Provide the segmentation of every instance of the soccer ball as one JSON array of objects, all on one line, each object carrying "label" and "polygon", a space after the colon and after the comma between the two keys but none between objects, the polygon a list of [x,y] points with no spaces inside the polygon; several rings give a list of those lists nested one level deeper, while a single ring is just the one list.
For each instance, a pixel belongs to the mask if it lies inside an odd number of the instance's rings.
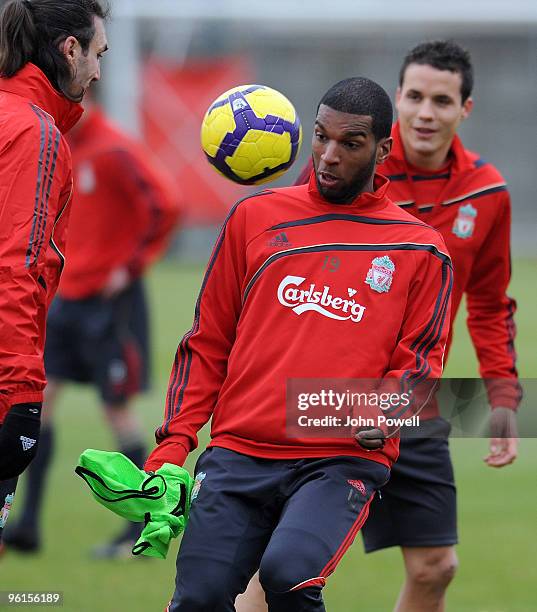
[{"label": "soccer ball", "polygon": [[266,86],[253,84],[236,87],[225,92],[210,105],[203,119],[201,130],[201,144],[209,162],[218,172],[235,182],[245,185],[259,184],[274,179],[288,170],[294,161],[300,149],[302,137],[302,130],[299,118],[291,102],[279,92]]}]

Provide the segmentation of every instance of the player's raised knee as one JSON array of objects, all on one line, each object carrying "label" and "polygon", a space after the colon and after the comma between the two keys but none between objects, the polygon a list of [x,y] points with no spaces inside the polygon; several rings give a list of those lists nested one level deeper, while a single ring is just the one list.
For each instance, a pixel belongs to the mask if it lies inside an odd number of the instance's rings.
[{"label": "player's raised knee", "polygon": [[325,579],[316,575],[305,568],[304,560],[303,556],[299,557],[288,553],[284,555],[275,552],[267,551],[262,560],[259,572],[259,580],[264,591],[268,592],[281,594],[309,587],[322,587],[325,583]]}]

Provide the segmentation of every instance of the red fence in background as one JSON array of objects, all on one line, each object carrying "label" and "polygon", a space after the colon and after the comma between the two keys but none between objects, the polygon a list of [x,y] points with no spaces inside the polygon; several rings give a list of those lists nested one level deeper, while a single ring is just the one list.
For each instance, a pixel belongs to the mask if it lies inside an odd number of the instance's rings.
[{"label": "red fence in background", "polygon": [[252,188],[237,185],[219,175],[208,163],[200,145],[200,127],[203,116],[210,103],[223,92],[235,86],[252,82],[252,70],[249,63],[242,58],[233,57],[190,60],[186,64],[178,66],[169,61],[151,59],[144,65],[142,103],[143,133],[145,143],[172,173],[184,198],[186,213],[186,223],[190,225],[221,223],[234,202],[248,193]]}]

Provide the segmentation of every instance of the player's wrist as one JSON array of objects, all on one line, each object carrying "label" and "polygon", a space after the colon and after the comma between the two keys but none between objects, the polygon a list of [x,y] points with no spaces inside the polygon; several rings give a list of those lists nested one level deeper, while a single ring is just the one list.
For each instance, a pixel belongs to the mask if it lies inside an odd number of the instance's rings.
[{"label": "player's wrist", "polygon": [[517,406],[515,405],[502,405],[496,404],[491,406],[491,410],[494,412],[495,411],[506,411],[514,413],[518,412],[517,411]]},{"label": "player's wrist", "polygon": [[492,408],[490,420],[490,434],[491,438],[518,438],[518,431],[516,411],[505,407],[497,406]]},{"label": "player's wrist", "polygon": [[182,466],[187,458],[189,451],[181,442],[170,442],[164,441],[157,446],[151,453],[144,464],[144,470],[147,472],[155,472],[165,463],[176,464],[174,465]]}]

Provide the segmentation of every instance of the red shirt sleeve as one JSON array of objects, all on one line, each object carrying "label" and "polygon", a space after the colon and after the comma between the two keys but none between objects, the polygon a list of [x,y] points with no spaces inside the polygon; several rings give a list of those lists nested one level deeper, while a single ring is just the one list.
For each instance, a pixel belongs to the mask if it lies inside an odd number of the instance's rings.
[{"label": "red shirt sleeve", "polygon": [[197,447],[197,432],[210,418],[226,375],[229,355],[235,340],[237,325],[242,307],[241,290],[246,271],[244,247],[244,234],[239,203],[231,212],[221,231],[208,265],[196,305],[194,322],[192,327],[179,344],[170,378],[166,402],[164,423],[156,432],[157,446],[146,461],[145,470],[156,470],[165,462],[182,465],[188,453]]},{"label": "red shirt sleeve", "polygon": [[[118,184],[118,191],[122,191],[122,198],[132,206],[133,214],[143,218],[146,231],[139,236],[138,246],[128,262],[127,266],[133,278],[137,277],[163,253],[179,220],[181,209],[181,202],[170,178],[158,169],[154,163],[150,163],[144,159],[138,150],[120,150],[103,156],[100,160],[102,171]],[[123,176],[124,180],[119,179]]]},{"label": "red shirt sleeve", "polygon": [[58,244],[52,240],[61,212],[66,205],[71,191],[70,156],[59,130],[42,115],[39,122],[23,131],[11,145],[1,164],[2,173],[10,180],[0,182],[0,423],[11,406],[17,403],[42,401],[42,392],[46,383],[43,361],[46,313],[52,296],[56,289],[63,261],[60,250],[62,239]]},{"label": "red shirt sleeve", "polygon": [[517,380],[516,359],[514,344],[516,330],[514,322],[516,302],[507,295],[511,272],[510,247],[511,213],[510,198],[508,192],[503,192],[494,225],[474,261],[471,276],[472,280],[466,288],[468,317],[467,324],[479,361],[480,375],[486,382],[491,406],[516,409],[521,399],[521,391]]}]

